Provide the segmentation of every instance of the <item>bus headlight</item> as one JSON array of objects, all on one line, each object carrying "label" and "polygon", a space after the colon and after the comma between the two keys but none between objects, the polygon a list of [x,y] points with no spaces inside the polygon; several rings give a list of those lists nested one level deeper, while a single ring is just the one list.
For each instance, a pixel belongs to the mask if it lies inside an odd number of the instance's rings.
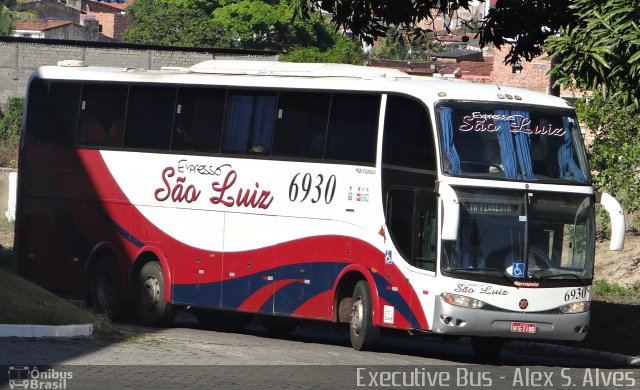
[{"label": "bus headlight", "polygon": [[467,308],[477,309],[482,308],[485,304],[485,302],[469,297],[461,295],[455,294],[446,293],[442,293],[440,296],[443,301],[449,304]]},{"label": "bus headlight", "polygon": [[573,303],[567,304],[559,307],[558,309],[564,314],[573,314],[586,312],[590,310],[590,302],[575,302]]}]

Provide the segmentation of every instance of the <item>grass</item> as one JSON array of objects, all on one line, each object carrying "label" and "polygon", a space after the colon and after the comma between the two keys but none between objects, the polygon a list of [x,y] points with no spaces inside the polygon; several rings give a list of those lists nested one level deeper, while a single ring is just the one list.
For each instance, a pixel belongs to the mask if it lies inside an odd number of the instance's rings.
[{"label": "grass", "polygon": [[70,303],[45,289],[20,277],[13,272],[14,267],[12,250],[14,230],[14,224],[6,219],[0,217],[0,298],[0,324],[62,325],[81,324],[92,323],[94,330],[94,335],[102,336],[107,338],[119,336],[119,332],[112,325],[110,320],[105,316],[96,314]]},{"label": "grass", "polygon": [[90,313],[79,308],[44,289],[25,280],[8,270],[0,269],[0,314],[0,323],[7,324],[63,325],[94,323],[96,318]]},{"label": "grass", "polygon": [[636,284],[628,288],[618,285],[620,284],[613,283],[603,280],[596,280],[593,284],[592,289],[593,295],[593,299],[596,300],[613,303],[624,304],[640,305],[640,284]]}]

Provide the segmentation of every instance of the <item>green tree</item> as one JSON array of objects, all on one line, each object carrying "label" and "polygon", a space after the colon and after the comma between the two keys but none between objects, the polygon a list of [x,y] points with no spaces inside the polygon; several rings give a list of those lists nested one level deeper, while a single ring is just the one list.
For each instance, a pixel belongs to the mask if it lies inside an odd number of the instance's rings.
[{"label": "green tree", "polygon": [[387,31],[386,37],[380,39],[380,44],[373,50],[372,57],[380,59],[403,60],[430,60],[430,52],[442,52],[442,45],[435,39],[426,35],[419,36],[412,39],[402,30],[391,26]]},{"label": "green tree", "polygon": [[10,35],[12,30],[12,14],[10,10],[4,5],[0,5],[0,36]]},{"label": "green tree", "polygon": [[640,0],[577,0],[570,8],[576,16],[576,21],[561,29],[558,36],[549,38],[546,47],[557,62],[552,71],[558,78],[558,83],[586,90],[600,90],[610,98],[619,99],[625,104],[631,104],[639,108],[638,97],[640,93],[640,24]]},{"label": "green tree", "polygon": [[173,0],[138,0],[127,9],[135,23],[123,33],[123,40],[126,42],[142,44],[156,44],[172,46],[199,47],[223,47],[231,45],[228,35],[221,25],[212,20],[206,12],[194,6],[189,6],[188,2],[177,3]]},{"label": "green tree", "polygon": [[619,100],[607,98],[602,94],[598,92],[591,98],[582,101],[576,106],[580,122],[594,134],[594,139],[589,149],[591,166],[595,185],[608,192],[620,200],[626,213],[634,213],[640,210],[640,161],[640,117],[637,110],[631,106],[621,104]]},{"label": "green tree", "polygon": [[6,103],[3,112],[0,112],[0,166],[5,167],[10,167],[15,168],[17,164],[17,160],[20,132],[22,121],[22,117],[25,98],[9,98]]},{"label": "green tree", "polygon": [[[432,21],[438,16],[452,17],[459,8],[470,10],[471,0],[396,0],[390,1],[368,0],[294,0],[297,14],[305,17],[319,8],[332,14],[332,22],[340,29],[349,30],[366,42],[371,43],[375,40],[385,36],[389,27],[401,28],[406,31],[412,31],[412,36],[419,36],[432,32],[434,28],[418,28],[418,23]],[[555,34],[561,26],[568,25],[573,18],[572,11],[567,7],[575,0],[498,0],[483,21],[479,31],[479,37],[481,45],[493,44],[497,47],[507,46],[509,50],[505,58],[505,63],[515,63],[523,59],[530,60],[542,53],[542,47],[547,37]]]},{"label": "green tree", "polygon": [[324,50],[314,47],[296,47],[285,53],[279,56],[281,60],[287,62],[316,62],[339,63],[362,64],[364,57],[362,52],[356,43],[348,39],[338,39],[334,45]]},{"label": "green tree", "polygon": [[246,49],[271,50],[285,53],[283,60],[307,61],[348,62],[354,63],[360,61],[361,51],[359,47],[349,39],[335,32],[333,28],[326,22],[319,12],[310,13],[308,18],[304,20],[294,18],[294,10],[289,0],[238,0],[221,2],[221,6],[213,11],[212,18],[223,26],[232,35],[236,47]]}]

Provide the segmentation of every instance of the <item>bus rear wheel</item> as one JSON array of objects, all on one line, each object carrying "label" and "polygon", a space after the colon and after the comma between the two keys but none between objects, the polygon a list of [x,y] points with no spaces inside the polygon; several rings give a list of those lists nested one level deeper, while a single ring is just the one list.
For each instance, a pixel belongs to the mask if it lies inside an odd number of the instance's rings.
[{"label": "bus rear wheel", "polygon": [[145,325],[152,326],[156,326],[169,324],[174,319],[175,313],[173,306],[165,300],[164,276],[159,262],[152,261],[145,264],[140,271],[136,279],[134,288],[136,313],[140,322]]},{"label": "bus rear wheel", "polygon": [[89,284],[90,296],[95,312],[103,314],[112,319],[117,319],[121,311],[120,296],[118,290],[118,274],[115,259],[109,255],[104,255],[98,262],[91,270]]},{"label": "bus rear wheel", "polygon": [[353,294],[350,317],[350,338],[353,348],[360,351],[373,350],[377,348],[380,340],[380,328],[373,326],[373,312],[371,294],[368,283],[363,280],[356,282]]}]

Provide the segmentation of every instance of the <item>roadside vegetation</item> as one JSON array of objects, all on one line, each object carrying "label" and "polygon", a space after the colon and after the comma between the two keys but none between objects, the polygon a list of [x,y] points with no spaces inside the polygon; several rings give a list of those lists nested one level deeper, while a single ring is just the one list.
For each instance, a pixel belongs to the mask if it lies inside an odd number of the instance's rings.
[{"label": "roadside vegetation", "polygon": [[23,108],[25,99],[12,97],[7,99],[6,103],[0,113],[0,167],[9,168],[17,168],[17,161],[20,132],[22,120]]},{"label": "roadside vegetation", "polygon": [[595,280],[592,287],[592,296],[594,300],[612,303],[625,304],[640,305],[640,284],[635,284],[629,287],[624,287],[619,284],[610,282],[603,280]]}]

